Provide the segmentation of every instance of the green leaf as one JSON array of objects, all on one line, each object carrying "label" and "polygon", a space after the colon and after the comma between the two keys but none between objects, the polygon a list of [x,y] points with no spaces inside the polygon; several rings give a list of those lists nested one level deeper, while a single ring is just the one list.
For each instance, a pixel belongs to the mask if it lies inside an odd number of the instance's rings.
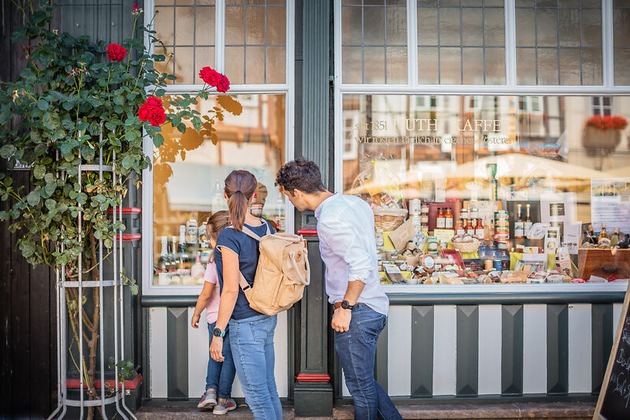
[{"label": "green leaf", "polygon": [[19,242],[19,247],[22,254],[25,258],[29,258],[31,256],[35,253],[35,247],[33,243],[29,241],[24,240]]},{"label": "green leaf", "polygon": [[17,149],[14,145],[10,144],[6,144],[0,148],[0,157],[7,159],[11,157],[16,151]]},{"label": "green leaf", "polygon": [[50,109],[50,104],[46,101],[42,99],[39,99],[37,103],[38,108],[43,111],[48,111],[46,110]]},{"label": "green leaf", "polygon": [[87,130],[89,126],[89,122],[83,120],[78,123],[76,127],[76,128],[78,131],[83,132]]},{"label": "green leaf", "polygon": [[121,95],[117,96],[114,96],[113,101],[116,105],[123,105],[125,102],[125,97]]},{"label": "green leaf", "polygon": [[50,182],[45,185],[44,190],[47,196],[50,197],[55,192],[56,188],[57,187],[56,182]]},{"label": "green leaf", "polygon": [[129,169],[133,167],[137,160],[136,160],[134,156],[128,155],[127,155],[123,158],[122,162],[122,166],[126,169]]},{"label": "green leaf", "polygon": [[162,134],[158,133],[153,136],[153,142],[155,147],[159,148],[164,142],[164,138]]},{"label": "green leaf", "polygon": [[77,195],[76,199],[78,203],[84,205],[87,201],[88,198],[86,194],[82,192],[81,192]]},{"label": "green leaf", "polygon": [[26,198],[29,205],[34,207],[38,205],[40,201],[40,192],[37,188],[28,194]]}]

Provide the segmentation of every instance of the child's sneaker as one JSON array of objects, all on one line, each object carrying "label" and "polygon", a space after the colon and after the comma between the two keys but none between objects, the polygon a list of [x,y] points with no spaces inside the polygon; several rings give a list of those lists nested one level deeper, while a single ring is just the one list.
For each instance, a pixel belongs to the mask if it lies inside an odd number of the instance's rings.
[{"label": "child's sneaker", "polygon": [[220,401],[214,406],[213,413],[215,415],[222,415],[227,414],[229,410],[230,411],[235,410],[237,407],[236,401],[230,398],[226,398],[228,399],[224,402]]},{"label": "child's sneaker", "polygon": [[211,408],[217,404],[217,397],[216,390],[212,389],[210,389],[203,394],[198,404],[197,408],[203,409],[207,409]]}]

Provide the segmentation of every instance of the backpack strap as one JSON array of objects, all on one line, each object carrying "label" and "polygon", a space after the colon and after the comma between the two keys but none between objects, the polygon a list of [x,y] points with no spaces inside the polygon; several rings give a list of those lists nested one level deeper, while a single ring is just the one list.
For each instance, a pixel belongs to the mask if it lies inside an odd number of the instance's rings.
[{"label": "backpack strap", "polygon": [[[259,242],[260,242],[261,239],[262,238],[250,229],[247,226],[243,225],[242,230],[242,232]],[[270,228],[268,222],[264,219],[260,218],[261,222],[266,226],[266,231],[265,235],[267,235],[271,234]]]},{"label": "backpack strap", "polygon": [[[239,285],[244,292],[248,291],[252,287],[247,281],[241,271],[239,269],[239,274],[240,276],[239,281]],[[251,230],[247,226],[243,225],[242,232],[260,243],[261,237]],[[271,232],[267,221],[261,218],[260,220],[265,224],[266,228],[266,235],[269,235]],[[228,227],[233,228],[231,225]]]}]

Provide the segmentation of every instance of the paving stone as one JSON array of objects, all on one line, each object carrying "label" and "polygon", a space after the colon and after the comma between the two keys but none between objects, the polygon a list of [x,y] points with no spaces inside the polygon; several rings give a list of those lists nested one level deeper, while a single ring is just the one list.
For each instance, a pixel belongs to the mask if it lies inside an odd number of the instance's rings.
[{"label": "paving stone", "polygon": [[[449,419],[453,420],[462,419],[562,419],[592,419],[596,401],[588,398],[584,401],[541,401],[537,402],[525,401],[515,401],[497,402],[480,400],[476,401],[428,401],[418,404],[396,403],[404,419]],[[237,400],[239,406],[236,410],[229,412],[227,416],[214,416],[211,411],[202,411],[196,408],[196,401],[146,401],[136,414],[139,420],[159,420],[166,419],[189,420],[215,418],[227,418],[231,420],[242,419],[253,419],[253,415],[243,400]],[[288,405],[283,407],[283,419],[310,420],[336,420],[353,419],[352,405],[346,404],[334,406],[332,417],[295,417],[293,407]]]}]

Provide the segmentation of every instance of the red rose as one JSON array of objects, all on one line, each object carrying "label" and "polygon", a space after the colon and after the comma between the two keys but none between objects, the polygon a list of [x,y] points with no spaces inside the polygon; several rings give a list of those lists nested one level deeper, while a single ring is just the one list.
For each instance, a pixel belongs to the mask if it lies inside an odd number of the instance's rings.
[{"label": "red rose", "polygon": [[148,121],[151,125],[156,126],[163,124],[166,120],[166,115],[162,105],[162,101],[158,98],[154,96],[147,98],[145,102],[141,105],[138,111],[138,118],[142,121]]},{"label": "red rose", "polygon": [[114,43],[112,43],[107,47],[106,52],[109,60],[116,62],[120,62],[121,61],[125,58],[127,53],[126,49],[118,44]]},{"label": "red rose", "polygon": [[153,96],[146,98],[145,104],[151,107],[162,107],[163,102],[162,101],[162,100],[154,96]]},{"label": "red rose", "polygon": [[221,80],[222,75],[220,73],[208,66],[201,68],[199,73],[199,77],[207,84],[214,87],[218,86]]},{"label": "red rose", "polygon": [[166,116],[165,112],[163,108],[154,107],[150,109],[148,117],[149,123],[153,126],[159,126],[165,122],[166,120]]},{"label": "red rose", "polygon": [[221,77],[220,81],[217,86],[217,91],[220,92],[225,93],[229,90],[230,86],[230,82],[226,75],[221,75]]}]

